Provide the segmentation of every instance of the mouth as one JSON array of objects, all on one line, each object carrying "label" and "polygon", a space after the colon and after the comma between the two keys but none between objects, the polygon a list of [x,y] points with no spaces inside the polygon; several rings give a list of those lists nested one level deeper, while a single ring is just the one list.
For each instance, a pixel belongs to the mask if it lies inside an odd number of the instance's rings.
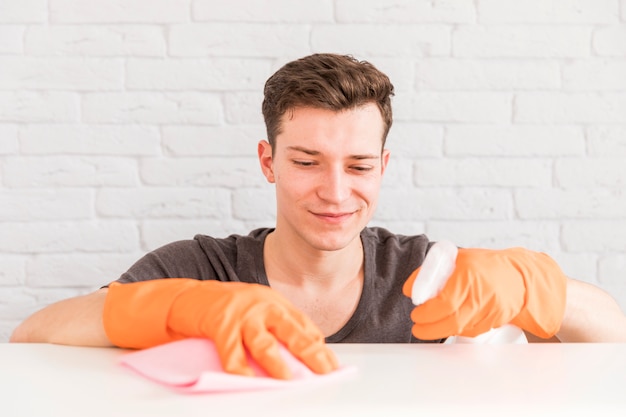
[{"label": "mouth", "polygon": [[338,224],[344,222],[349,219],[354,215],[354,212],[311,212],[314,216],[323,221],[332,224]]}]

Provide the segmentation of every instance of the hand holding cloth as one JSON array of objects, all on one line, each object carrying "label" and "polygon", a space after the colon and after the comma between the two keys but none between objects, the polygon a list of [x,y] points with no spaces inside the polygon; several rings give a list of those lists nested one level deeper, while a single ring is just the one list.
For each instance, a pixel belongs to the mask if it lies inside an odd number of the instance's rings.
[{"label": "hand holding cloth", "polygon": [[141,349],[191,337],[203,337],[213,341],[226,372],[243,375],[253,376],[254,372],[246,358],[246,351],[273,378],[288,379],[292,376],[289,368],[280,357],[278,341],[315,373],[322,374],[335,370],[338,365],[333,352],[325,345],[324,336],[311,320],[277,292],[264,285],[233,282],[205,281],[183,278],[169,278],[125,284],[112,283],[109,288],[104,307],[103,320],[105,331],[111,342],[120,347]]}]

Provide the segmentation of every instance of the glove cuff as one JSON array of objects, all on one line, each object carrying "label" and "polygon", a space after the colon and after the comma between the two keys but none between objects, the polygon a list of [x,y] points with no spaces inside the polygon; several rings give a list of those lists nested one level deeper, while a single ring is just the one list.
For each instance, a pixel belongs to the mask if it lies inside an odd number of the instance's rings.
[{"label": "glove cuff", "polygon": [[202,283],[194,279],[180,278],[169,278],[123,284],[115,282],[110,285],[105,301],[103,312],[103,325],[108,338],[114,345],[125,348],[146,348],[184,338],[168,329],[168,319],[172,305],[178,296],[184,292]]}]

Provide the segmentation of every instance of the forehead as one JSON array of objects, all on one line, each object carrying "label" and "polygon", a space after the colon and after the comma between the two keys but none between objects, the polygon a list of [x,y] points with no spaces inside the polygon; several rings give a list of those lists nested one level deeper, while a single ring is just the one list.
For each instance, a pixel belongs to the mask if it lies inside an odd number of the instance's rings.
[{"label": "forehead", "polygon": [[277,137],[277,148],[291,148],[295,146],[304,146],[311,147],[321,152],[328,151],[337,152],[343,149],[366,149],[372,153],[372,147],[380,151],[382,146],[384,127],[384,122],[379,109],[373,102],[361,106],[339,111],[318,108],[300,107],[288,111],[283,115],[281,123],[281,130]]}]

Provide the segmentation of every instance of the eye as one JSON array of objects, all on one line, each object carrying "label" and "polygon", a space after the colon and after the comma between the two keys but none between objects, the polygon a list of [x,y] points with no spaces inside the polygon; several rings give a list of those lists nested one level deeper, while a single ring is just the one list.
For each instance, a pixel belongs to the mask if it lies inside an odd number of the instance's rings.
[{"label": "eye", "polygon": [[372,166],[368,165],[356,165],[351,167],[352,170],[362,173],[370,172],[373,168]]},{"label": "eye", "polygon": [[293,160],[294,165],[305,167],[309,167],[314,165],[315,163],[314,161],[306,160]]}]

